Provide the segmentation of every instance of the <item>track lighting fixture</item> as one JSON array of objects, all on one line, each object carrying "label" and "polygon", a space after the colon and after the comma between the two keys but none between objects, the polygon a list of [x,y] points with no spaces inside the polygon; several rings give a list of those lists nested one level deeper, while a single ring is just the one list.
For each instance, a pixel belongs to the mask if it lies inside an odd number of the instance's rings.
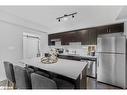
[{"label": "track lighting fixture", "polygon": [[74,17],[74,15],[78,13],[76,11],[75,13],[69,14],[63,14],[65,15],[57,18],[55,18],[59,21],[57,22],[60,22],[62,18],[62,20],[67,20],[70,15],[73,19]]},{"label": "track lighting fixture", "polygon": [[72,15],[72,18],[74,18],[74,15]]}]

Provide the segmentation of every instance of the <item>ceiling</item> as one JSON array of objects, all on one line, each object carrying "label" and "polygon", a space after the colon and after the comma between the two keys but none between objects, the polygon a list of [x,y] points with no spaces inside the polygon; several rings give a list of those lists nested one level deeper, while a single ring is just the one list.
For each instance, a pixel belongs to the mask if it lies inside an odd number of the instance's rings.
[{"label": "ceiling", "polygon": [[[62,32],[71,30],[84,28],[86,27],[90,27],[107,24],[111,23],[115,23],[116,21],[117,16],[118,16],[120,11],[121,11],[122,6],[1,6],[0,9],[1,9],[12,14],[24,19],[34,22],[46,27],[47,28],[47,32],[50,33]],[[57,17],[62,16],[65,14],[69,14],[74,12],[78,12],[78,14],[76,14],[74,19],[70,18],[66,21],[64,21],[58,22],[56,19]]]},{"label": "ceiling", "polygon": [[122,7],[120,11],[118,16],[117,16],[116,20],[122,19],[123,20],[127,20],[127,6],[123,6],[125,7]]}]

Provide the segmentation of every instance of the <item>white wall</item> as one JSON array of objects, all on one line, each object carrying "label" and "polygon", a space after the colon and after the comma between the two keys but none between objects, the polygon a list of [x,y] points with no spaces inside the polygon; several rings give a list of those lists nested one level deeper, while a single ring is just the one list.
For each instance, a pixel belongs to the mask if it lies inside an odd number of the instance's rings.
[{"label": "white wall", "polygon": [[16,24],[20,26],[27,27],[27,28],[32,29],[36,31],[37,31],[45,32],[49,29],[45,28],[45,26],[39,24],[30,20],[26,19],[23,18],[13,14],[2,9],[1,8],[0,6],[0,21],[8,22],[14,24]]},{"label": "white wall", "polygon": [[17,61],[18,60],[23,58],[23,32],[32,33],[40,35],[41,39],[41,51],[44,52],[48,45],[48,37],[47,33],[43,33],[33,30],[31,30],[31,29],[16,25],[5,22],[0,21],[0,63],[1,61],[0,66],[0,81],[6,79],[6,76],[5,75],[3,61],[5,60],[9,60],[7,61],[14,62],[16,64],[18,64]]}]

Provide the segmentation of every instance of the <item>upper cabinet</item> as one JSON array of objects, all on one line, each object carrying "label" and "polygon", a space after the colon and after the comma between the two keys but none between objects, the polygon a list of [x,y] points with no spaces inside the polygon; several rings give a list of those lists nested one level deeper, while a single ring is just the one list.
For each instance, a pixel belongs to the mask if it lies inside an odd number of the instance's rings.
[{"label": "upper cabinet", "polygon": [[82,45],[96,45],[97,43],[97,36],[100,35],[104,34],[113,33],[124,32],[124,23],[120,23],[118,24],[108,25],[96,27],[83,29],[77,30],[66,32],[52,34],[48,35],[48,39],[49,45],[55,45],[55,41],[57,40],[61,41],[61,45],[69,45],[70,42],[81,42]]},{"label": "upper cabinet", "polygon": [[54,33],[56,34],[52,34],[48,35],[48,45],[55,45],[55,42],[59,40],[60,41],[62,37],[62,34],[60,33]]},{"label": "upper cabinet", "polygon": [[116,24],[103,26],[97,27],[97,31],[98,35],[100,34],[104,34],[113,33],[124,32],[124,23],[119,23],[121,24]]},{"label": "upper cabinet", "polygon": [[82,45],[94,45],[96,42],[95,43],[96,39],[95,41],[96,37],[96,29],[91,29],[93,28],[89,29],[86,29],[85,31],[85,29],[78,32],[80,35],[77,37],[80,38],[80,41]]},{"label": "upper cabinet", "polygon": [[69,45],[69,42],[81,42],[80,37],[80,33],[77,32],[77,31],[74,31],[70,32],[60,33],[62,34],[61,43],[63,45]]},{"label": "upper cabinet", "polygon": [[96,28],[90,28],[92,29],[88,29],[89,36],[87,37],[89,37],[89,41],[88,45],[96,45],[97,43],[97,32]]}]

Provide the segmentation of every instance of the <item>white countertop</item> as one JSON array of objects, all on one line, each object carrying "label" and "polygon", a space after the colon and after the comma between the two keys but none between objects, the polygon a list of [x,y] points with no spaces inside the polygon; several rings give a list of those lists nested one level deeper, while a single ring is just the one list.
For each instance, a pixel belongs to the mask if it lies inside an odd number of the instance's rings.
[{"label": "white countertop", "polygon": [[63,75],[70,78],[75,79],[77,79],[82,72],[85,67],[87,64],[86,62],[77,61],[71,60],[62,59],[58,59],[58,62],[53,64],[47,64],[41,63],[41,62],[40,58],[35,58],[31,59],[25,59],[18,61],[21,63],[26,64],[37,67],[41,69],[42,69],[53,72],[58,74]]}]

